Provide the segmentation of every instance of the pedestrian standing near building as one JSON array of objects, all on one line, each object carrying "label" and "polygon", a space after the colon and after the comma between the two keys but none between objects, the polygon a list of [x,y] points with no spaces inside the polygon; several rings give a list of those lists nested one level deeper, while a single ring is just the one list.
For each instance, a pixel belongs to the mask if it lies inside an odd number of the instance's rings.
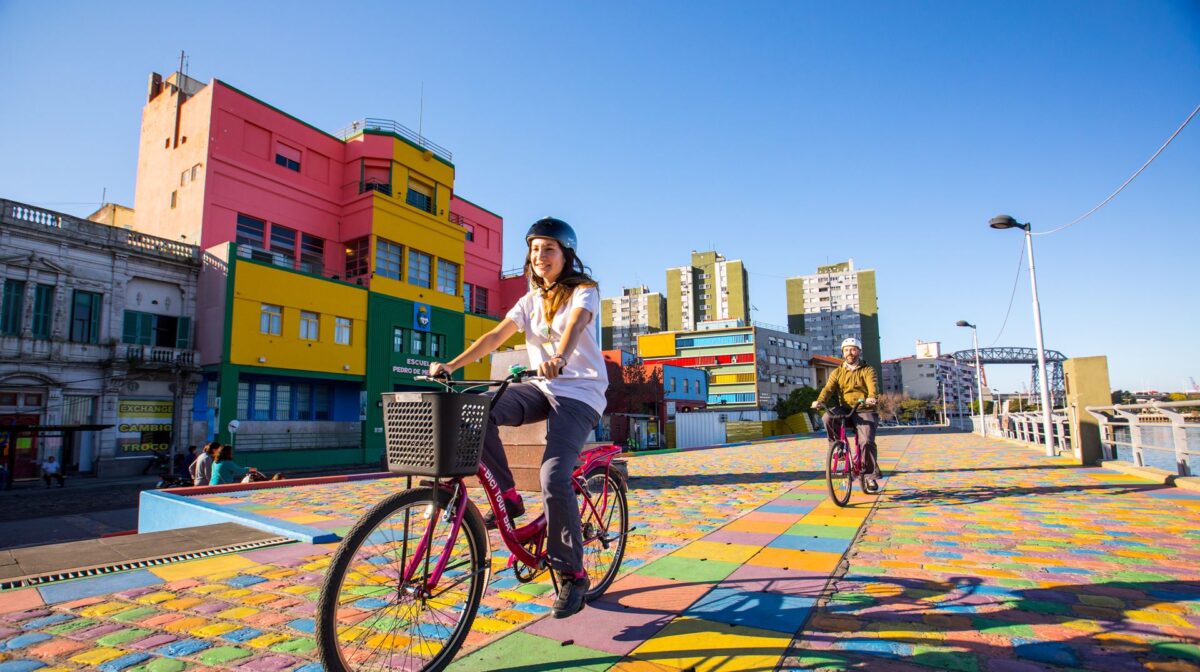
[{"label": "pedestrian standing near building", "polygon": [[217,451],[221,445],[218,441],[213,441],[205,445],[198,457],[192,462],[189,468],[189,475],[191,476],[194,486],[202,486],[209,485],[211,481],[213,460]]},{"label": "pedestrian standing near building", "polygon": [[45,487],[49,489],[52,479],[57,479],[60,488],[65,486],[65,478],[61,470],[61,466],[57,461],[55,455],[49,455],[41,466]]}]

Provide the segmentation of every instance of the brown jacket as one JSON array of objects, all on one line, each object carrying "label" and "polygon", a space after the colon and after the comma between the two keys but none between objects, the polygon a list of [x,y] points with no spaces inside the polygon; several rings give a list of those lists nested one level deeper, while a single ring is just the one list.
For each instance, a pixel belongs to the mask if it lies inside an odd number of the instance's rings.
[{"label": "brown jacket", "polygon": [[853,370],[848,369],[844,364],[831,373],[824,387],[817,398],[817,402],[823,404],[831,399],[835,405],[850,406],[865,398],[877,398],[877,379],[875,370],[867,363],[860,359],[858,367]]}]

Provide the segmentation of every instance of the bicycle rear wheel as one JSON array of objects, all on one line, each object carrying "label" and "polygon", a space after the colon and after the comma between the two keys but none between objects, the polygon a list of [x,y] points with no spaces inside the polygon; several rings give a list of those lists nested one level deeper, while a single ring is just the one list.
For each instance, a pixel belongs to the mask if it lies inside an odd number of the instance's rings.
[{"label": "bicycle rear wheel", "polygon": [[576,495],[580,508],[583,536],[583,563],[590,582],[589,589],[585,596],[585,601],[590,602],[602,595],[615,579],[625,552],[629,525],[628,518],[627,498],[617,478],[604,469],[597,469],[590,472],[585,479],[588,496],[586,500],[581,492]]},{"label": "bicycle rear wheel", "polygon": [[846,506],[851,496],[853,484],[851,458],[846,442],[839,441],[831,445],[827,454],[826,467],[826,479],[830,498],[837,506],[842,507]]},{"label": "bicycle rear wheel", "polygon": [[[444,669],[457,653],[470,629],[489,578],[487,537],[477,510],[469,504],[457,538],[450,538],[452,523],[445,514],[450,504],[450,492],[419,487],[389,496],[364,515],[348,533],[331,560],[318,603],[316,638],[324,668],[333,671],[389,669],[413,672]],[[447,545],[451,550],[439,583],[430,590],[426,583]],[[403,581],[404,567],[413,565],[420,541],[428,531],[430,540],[409,581]]]}]

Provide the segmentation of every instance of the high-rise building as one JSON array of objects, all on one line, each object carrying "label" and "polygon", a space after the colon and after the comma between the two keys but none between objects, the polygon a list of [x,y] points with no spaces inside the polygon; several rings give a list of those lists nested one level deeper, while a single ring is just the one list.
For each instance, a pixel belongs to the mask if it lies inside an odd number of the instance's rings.
[{"label": "high-rise building", "polygon": [[639,287],[623,288],[622,296],[603,299],[601,309],[601,340],[603,350],[621,350],[636,354],[637,337],[644,334],[657,333],[664,330],[666,325],[666,301],[660,292],[652,292],[644,285]]},{"label": "high-rise building", "polygon": [[751,324],[748,275],[742,260],[727,260],[715,251],[699,252],[692,251],[691,265],[667,269],[667,329],[673,331],[690,331],[696,329],[701,322],[724,320],[739,320],[746,325]]},{"label": "high-rise building", "polygon": [[872,366],[879,367],[881,354],[875,271],[871,269],[856,269],[852,258],[845,262],[818,267],[816,274],[786,279],[788,326],[790,332],[809,336],[814,353],[840,357],[840,343],[847,337],[857,337],[863,341],[863,356]]}]

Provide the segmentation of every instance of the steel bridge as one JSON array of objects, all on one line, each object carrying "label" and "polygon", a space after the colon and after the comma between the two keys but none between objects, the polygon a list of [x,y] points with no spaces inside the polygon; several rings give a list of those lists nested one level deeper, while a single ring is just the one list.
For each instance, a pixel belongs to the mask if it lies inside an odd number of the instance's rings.
[{"label": "steel bridge", "polygon": [[[1032,364],[1032,369],[1030,390],[1035,391],[1039,389],[1039,374],[1037,364],[1037,348],[1019,347],[992,347],[979,349],[980,365],[993,364]],[[1045,356],[1050,392],[1052,396],[1061,399],[1065,389],[1063,368],[1062,364],[1067,358],[1062,352],[1046,349]],[[955,351],[952,356],[960,364],[975,365],[975,349]]]}]

